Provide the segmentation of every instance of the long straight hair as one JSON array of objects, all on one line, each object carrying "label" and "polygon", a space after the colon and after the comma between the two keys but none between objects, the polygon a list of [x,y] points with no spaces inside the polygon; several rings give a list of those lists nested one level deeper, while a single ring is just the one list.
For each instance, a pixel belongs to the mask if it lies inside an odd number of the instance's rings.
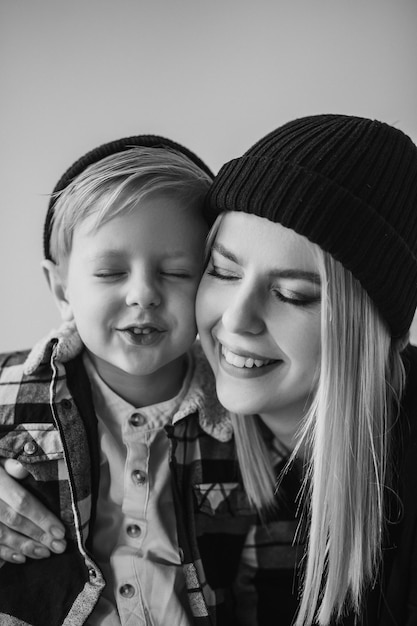
[{"label": "long straight hair", "polygon": [[[341,617],[348,607],[359,614],[364,587],[375,580],[380,562],[385,523],[385,500],[389,471],[389,430],[397,415],[404,382],[404,372],[400,352],[405,342],[392,342],[389,331],[370,298],[350,272],[316,245],[311,244],[317,258],[322,284],[320,370],[316,387],[312,392],[312,402],[302,423],[295,450],[288,464],[292,463],[301,447],[305,450],[306,468],[302,491],[306,509],[308,537],[303,569],[301,599],[295,626],[307,626],[315,621],[322,626],[329,624],[331,619]],[[255,435],[248,430],[247,419],[235,419],[236,446],[244,483],[250,499],[260,509],[272,506],[271,475],[267,460],[254,459],[253,445],[241,444],[250,435],[249,442],[257,441]],[[247,479],[251,473],[258,473],[256,481]],[[262,448],[256,442],[257,452]],[[256,429],[255,421],[251,428]]]},{"label": "long straight hair", "polygon": [[385,497],[389,480],[389,431],[397,416],[404,383],[404,370],[400,354],[401,342],[392,342],[389,330],[370,298],[350,272],[328,254],[316,249],[322,281],[321,349],[320,377],[314,400],[306,417],[300,440],[310,452],[304,485],[309,509],[309,535],[302,598],[296,625],[311,624],[315,618],[320,625],[328,624],[332,617],[340,618],[347,607],[359,614],[364,587],[375,581],[381,559],[385,522]]}]

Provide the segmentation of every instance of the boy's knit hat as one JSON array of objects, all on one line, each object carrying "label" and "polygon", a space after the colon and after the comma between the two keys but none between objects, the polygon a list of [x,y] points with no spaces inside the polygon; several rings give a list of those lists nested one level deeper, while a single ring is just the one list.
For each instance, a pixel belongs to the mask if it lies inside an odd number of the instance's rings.
[{"label": "boy's knit hat", "polygon": [[190,150],[178,143],[169,139],[160,136],[152,135],[140,135],[119,139],[102,145],[90,151],[76,161],[61,177],[55,187],[51,195],[44,227],[44,233],[43,237],[45,258],[51,260],[50,247],[50,239],[54,206],[57,199],[57,194],[62,191],[80,174],[89,166],[100,161],[108,156],[136,147],[165,148],[174,150],[186,156],[212,179],[214,175],[202,160]]},{"label": "boy's knit hat", "polygon": [[261,139],[242,156],[224,164],[207,195],[211,211],[241,211],[254,214],[282,224],[319,245],[352,272],[373,300],[388,323],[394,337],[400,337],[409,330],[417,304],[417,148],[403,132],[379,121],[350,116],[329,114],[306,117],[289,122]]}]

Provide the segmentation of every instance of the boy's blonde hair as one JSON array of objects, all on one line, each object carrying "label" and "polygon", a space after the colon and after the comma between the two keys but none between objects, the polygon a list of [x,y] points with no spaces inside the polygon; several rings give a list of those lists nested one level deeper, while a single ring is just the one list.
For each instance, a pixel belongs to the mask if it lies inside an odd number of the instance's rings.
[{"label": "boy's blonde hair", "polygon": [[[295,624],[299,626],[311,625],[315,619],[319,625],[329,624],[332,618],[341,616],[346,607],[353,608],[358,614],[364,587],[375,580],[380,563],[387,511],[386,495],[390,487],[389,440],[391,427],[396,419],[404,382],[404,372],[400,353],[407,340],[392,341],[388,327],[368,295],[350,272],[315,244],[310,244],[318,259],[322,285],[321,324],[321,359],[317,385],[312,394],[312,403],[305,417],[290,464],[302,446],[307,452],[302,500],[306,505],[308,535],[300,609]],[[261,512],[275,504],[272,486],[272,469],[255,420],[235,416],[236,445],[244,482],[250,500]]]},{"label": "boy's blonde hair", "polygon": [[181,199],[184,203],[184,207],[192,207],[201,212],[204,218],[204,200],[211,182],[210,176],[186,156],[172,149],[137,146],[108,156],[86,168],[56,196],[51,224],[50,239],[50,252],[52,260],[59,263],[66,259],[70,253],[75,228],[91,215],[97,216],[93,226],[97,227],[122,213],[130,210],[146,197],[157,194],[169,194]]}]

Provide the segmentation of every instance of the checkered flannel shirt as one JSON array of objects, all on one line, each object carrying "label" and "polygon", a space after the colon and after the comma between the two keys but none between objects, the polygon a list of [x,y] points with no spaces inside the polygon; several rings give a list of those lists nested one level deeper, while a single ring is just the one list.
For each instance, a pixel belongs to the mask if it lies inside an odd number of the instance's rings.
[{"label": "checkered flannel shirt", "polygon": [[[32,626],[77,625],[85,623],[106,583],[91,554],[91,531],[94,521],[99,475],[99,459],[97,427],[88,378],[82,362],[82,346],[78,336],[71,327],[53,333],[29,353],[17,352],[0,356],[0,457],[18,459],[30,472],[23,484],[65,522],[68,546],[65,553],[41,560],[28,560],[24,566],[5,563],[0,569],[0,623],[6,625]],[[171,468],[179,545],[194,624],[223,626],[268,624],[278,588],[284,576],[292,611],[295,605],[294,566],[300,552],[292,543],[295,526],[293,510],[261,526],[243,491],[236,461],[230,420],[216,398],[211,372],[197,344],[194,351],[195,367],[191,397],[180,408],[181,419],[166,429],[171,442]]]}]

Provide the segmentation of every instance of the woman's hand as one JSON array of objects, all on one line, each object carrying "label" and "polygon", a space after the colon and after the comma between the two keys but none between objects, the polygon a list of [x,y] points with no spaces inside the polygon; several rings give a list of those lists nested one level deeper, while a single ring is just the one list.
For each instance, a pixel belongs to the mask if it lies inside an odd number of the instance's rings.
[{"label": "woman's hand", "polygon": [[26,562],[26,557],[37,559],[49,557],[51,552],[60,553],[65,550],[64,529],[63,523],[22,486],[16,479],[24,478],[27,473],[20,463],[10,459],[3,462],[0,466],[0,561],[7,561],[17,564]]}]

